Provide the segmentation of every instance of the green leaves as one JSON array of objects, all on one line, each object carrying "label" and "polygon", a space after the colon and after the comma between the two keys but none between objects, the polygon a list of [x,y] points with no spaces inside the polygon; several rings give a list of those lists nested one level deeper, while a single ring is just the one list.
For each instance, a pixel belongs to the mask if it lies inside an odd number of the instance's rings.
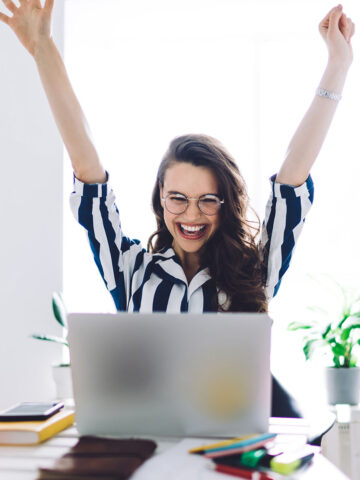
[{"label": "green leaves", "polygon": [[288,330],[293,331],[299,330],[302,329],[313,329],[315,325],[314,323],[298,322],[292,322],[287,326]]},{"label": "green leaves", "polygon": [[31,337],[35,339],[42,340],[46,341],[53,342],[65,345],[65,346],[69,346],[67,340],[61,337],[51,335],[39,334],[32,334]]},{"label": "green leaves", "polygon": [[54,292],[52,296],[52,307],[55,318],[60,325],[65,328],[67,328],[66,314],[66,310],[64,302],[61,294],[57,292]]},{"label": "green leaves", "polygon": [[[346,289],[328,276],[324,276],[321,280],[313,277],[312,279],[316,281],[329,292],[327,295],[339,300],[341,307],[339,314],[335,316],[337,309],[331,308],[327,310],[321,306],[311,306],[307,308],[311,313],[314,318],[304,321],[297,321],[289,323],[288,328],[289,331],[298,331],[303,333],[303,342],[302,349],[306,359],[307,360],[311,359],[315,351],[321,350],[331,355],[334,366],[339,368],[344,367],[353,367],[357,365],[356,349],[360,350],[360,304],[360,297],[359,292],[355,293],[353,289]],[[330,323],[329,320],[332,316],[334,318]]]},{"label": "green leaves", "polygon": [[32,338],[44,341],[52,342],[56,343],[61,344],[67,347],[69,346],[67,339],[67,331],[66,310],[64,302],[61,293],[54,292],[52,296],[52,307],[55,319],[63,328],[64,333],[64,337],[54,336],[56,335],[39,334],[35,334],[31,335]]},{"label": "green leaves", "polygon": [[316,346],[319,342],[320,341],[316,338],[311,339],[307,340],[303,346],[303,352],[305,356],[306,360],[309,360],[312,356],[316,348]]}]

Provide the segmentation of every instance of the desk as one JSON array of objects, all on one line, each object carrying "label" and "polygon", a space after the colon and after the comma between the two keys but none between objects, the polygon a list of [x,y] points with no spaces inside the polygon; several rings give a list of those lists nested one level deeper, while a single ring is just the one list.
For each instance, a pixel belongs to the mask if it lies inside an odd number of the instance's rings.
[{"label": "desk", "polygon": [[[0,446],[0,480],[35,480],[37,476],[37,469],[40,465],[45,466],[51,465],[55,459],[66,453],[77,441],[78,436],[75,426],[64,431],[42,444],[34,446],[13,447]],[[283,477],[289,480],[318,480],[322,479],[341,480],[350,480],[334,466],[321,454],[317,454],[311,466],[304,471],[290,477]],[[269,430],[279,432],[278,438],[282,441],[296,443],[303,443],[306,438],[306,425],[302,424],[300,419],[273,419]],[[197,480],[201,479],[222,480],[228,480],[237,478],[228,475],[224,475],[209,471],[199,474],[199,470],[192,475],[188,470],[181,475],[180,469],[169,469],[172,473],[160,478],[168,480]],[[179,443],[179,439],[154,438],[158,445],[156,460],[160,459],[161,454],[171,453]],[[133,480],[161,480],[158,476],[154,478],[145,464],[132,476]],[[196,440],[197,444],[201,444],[203,440]]]}]

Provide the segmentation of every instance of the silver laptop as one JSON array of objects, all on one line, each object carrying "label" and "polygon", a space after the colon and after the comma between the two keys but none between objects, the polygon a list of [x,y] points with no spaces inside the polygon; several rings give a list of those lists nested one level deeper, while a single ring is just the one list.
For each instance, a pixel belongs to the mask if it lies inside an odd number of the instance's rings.
[{"label": "silver laptop", "polygon": [[68,314],[69,338],[77,427],[81,435],[110,435],[115,436],[130,435],[223,437],[268,431],[271,397],[270,352],[271,320],[267,314],[158,314],[120,313],[116,314]]}]

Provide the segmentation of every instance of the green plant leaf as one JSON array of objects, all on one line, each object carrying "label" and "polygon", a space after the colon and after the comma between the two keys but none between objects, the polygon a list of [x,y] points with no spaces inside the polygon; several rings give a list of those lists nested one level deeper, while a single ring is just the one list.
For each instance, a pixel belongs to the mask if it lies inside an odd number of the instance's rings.
[{"label": "green plant leaf", "polygon": [[52,306],[54,315],[58,323],[63,327],[67,329],[66,312],[66,310],[64,302],[62,297],[60,293],[56,292],[54,292],[52,296]]},{"label": "green plant leaf", "polygon": [[305,356],[306,360],[310,360],[314,352],[316,344],[317,343],[319,342],[319,339],[314,339],[314,338],[307,341],[306,342],[303,347],[303,352]]},{"label": "green plant leaf", "polygon": [[341,356],[345,356],[346,352],[346,350],[345,346],[339,343],[335,343],[331,348],[334,355],[338,357]]},{"label": "green plant leaf", "polygon": [[287,328],[290,331],[294,331],[302,329],[312,329],[314,326],[311,324],[307,324],[300,322],[293,322],[289,324]]},{"label": "green plant leaf", "polygon": [[44,341],[54,342],[57,343],[62,344],[68,347],[68,341],[65,339],[64,338],[51,335],[37,334],[32,334],[31,336],[32,338]]},{"label": "green plant leaf", "polygon": [[342,332],[340,336],[340,337],[342,341],[347,341],[349,337],[351,332],[351,328],[349,327],[347,328],[345,328]]},{"label": "green plant leaf", "polygon": [[350,336],[351,332],[356,329],[360,329],[360,324],[353,324],[348,327],[344,328],[341,334],[341,337],[340,337],[342,341],[347,341]]},{"label": "green plant leaf", "polygon": [[340,368],[341,366],[339,358],[336,356],[333,357],[333,362],[335,366],[335,367]]},{"label": "green plant leaf", "polygon": [[349,312],[345,312],[343,317],[339,323],[338,324],[337,328],[342,328],[345,321],[349,318],[350,314]]},{"label": "green plant leaf", "polygon": [[358,366],[357,365],[357,358],[356,356],[352,354],[349,361],[349,366],[350,368]]},{"label": "green plant leaf", "polygon": [[329,333],[333,333],[331,331],[331,322],[330,325],[329,323],[322,334],[322,338],[327,341],[329,340],[326,338]]}]

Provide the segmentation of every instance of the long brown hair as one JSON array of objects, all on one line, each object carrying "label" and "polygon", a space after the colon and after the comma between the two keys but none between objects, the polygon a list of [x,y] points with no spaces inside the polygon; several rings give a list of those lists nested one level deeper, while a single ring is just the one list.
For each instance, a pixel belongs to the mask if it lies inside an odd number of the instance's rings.
[{"label": "long brown hair", "polygon": [[191,134],[178,137],[172,140],[160,164],[152,196],[152,204],[157,224],[157,229],[150,237],[148,243],[148,251],[155,253],[172,244],[173,238],[165,225],[163,211],[160,198],[160,186],[164,185],[165,171],[176,162],[183,162],[211,169],[217,179],[219,190],[219,196],[224,200],[220,212],[220,224],[214,235],[208,242],[201,259],[202,265],[207,266],[218,290],[224,292],[228,301],[224,304],[219,304],[218,294],[213,300],[214,310],[267,312],[267,301],[264,286],[264,269],[256,242],[256,238],[259,232],[259,219],[256,214],[256,221],[248,220],[249,200],[245,182],[234,160],[219,141],[209,136],[201,134]]}]

